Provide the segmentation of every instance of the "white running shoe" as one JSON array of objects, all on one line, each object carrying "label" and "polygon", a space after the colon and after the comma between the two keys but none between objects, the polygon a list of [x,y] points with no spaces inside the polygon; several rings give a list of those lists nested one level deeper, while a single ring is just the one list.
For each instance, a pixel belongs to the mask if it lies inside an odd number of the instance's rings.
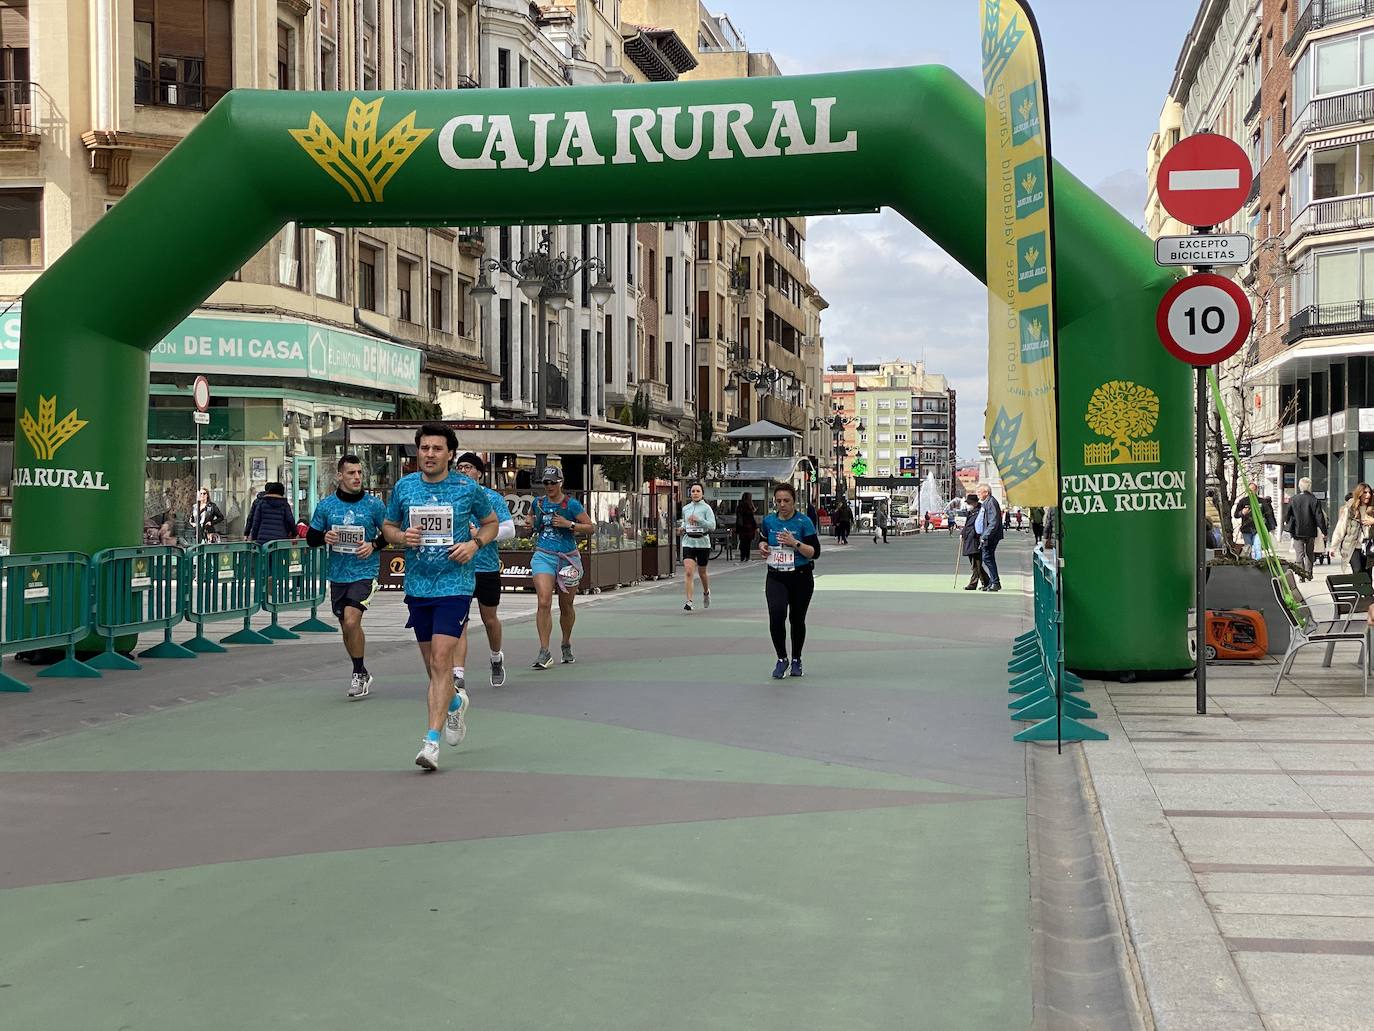
[{"label": "white running shoe", "polygon": [[350,687],[346,696],[351,700],[358,700],[366,697],[374,680],[370,674],[360,673],[354,673],[351,678]]},{"label": "white running shoe", "polygon": [[443,730],[443,736],[446,744],[455,747],[463,742],[466,732],[466,713],[470,704],[465,690],[460,688],[456,693],[461,703],[458,709],[450,710],[447,716]]},{"label": "white running shoe", "polygon": [[415,764],[428,771],[434,771],[438,770],[439,748],[438,742],[427,738],[422,743],[422,747],[415,759]]},{"label": "white running shoe", "polygon": [[506,679],[506,672],[504,664],[504,655],[502,654],[491,660],[491,687],[498,688],[504,686]]},{"label": "white running shoe", "polygon": [[703,597],[703,606],[706,610],[710,608],[710,599],[711,597],[709,592],[704,592]]},{"label": "white running shoe", "polygon": [[575,663],[576,660],[570,644],[566,643],[561,645],[562,663],[567,664]]}]

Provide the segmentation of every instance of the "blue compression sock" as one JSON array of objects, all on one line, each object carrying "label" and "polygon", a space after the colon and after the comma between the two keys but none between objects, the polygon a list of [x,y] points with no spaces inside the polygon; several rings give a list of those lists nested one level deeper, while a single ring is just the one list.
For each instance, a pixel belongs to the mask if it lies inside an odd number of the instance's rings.
[{"label": "blue compression sock", "polygon": [[456,692],[449,705],[448,710],[450,712],[456,711],[461,708],[462,702],[461,698]]},{"label": "blue compression sock", "polygon": [[440,734],[438,730],[429,730],[427,734],[426,740],[436,742],[440,741]]}]

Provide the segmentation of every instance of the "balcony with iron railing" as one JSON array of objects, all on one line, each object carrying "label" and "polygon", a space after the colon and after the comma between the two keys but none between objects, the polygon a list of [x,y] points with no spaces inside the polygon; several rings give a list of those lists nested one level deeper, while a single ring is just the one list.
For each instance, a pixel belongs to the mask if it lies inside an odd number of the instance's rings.
[{"label": "balcony with iron railing", "polygon": [[1307,133],[1350,126],[1363,125],[1374,120],[1374,88],[1367,88],[1312,100],[1291,128],[1282,142],[1283,149],[1290,151]]},{"label": "balcony with iron railing", "polygon": [[1374,0],[1311,0],[1300,14],[1288,41],[1283,48],[1283,54],[1289,58],[1298,51],[1309,32],[1342,22],[1365,18],[1374,17]]},{"label": "balcony with iron railing", "polygon": [[1356,301],[1308,306],[1293,314],[1283,335],[1283,342],[1290,345],[1306,339],[1369,333],[1374,333],[1374,301]]},{"label": "balcony with iron railing", "polygon": [[34,90],[33,83],[27,80],[0,80],[0,147],[5,140],[27,142],[39,136],[35,117]]},{"label": "balcony with iron railing", "polygon": [[1355,196],[1314,201],[1293,218],[1289,231],[1287,243],[1290,247],[1308,234],[1351,231],[1374,227],[1374,193]]},{"label": "balcony with iron railing", "polygon": [[191,78],[177,78],[136,74],[134,80],[134,101],[139,105],[175,107],[198,111],[207,111],[229,91],[225,88],[208,86],[202,80]]}]

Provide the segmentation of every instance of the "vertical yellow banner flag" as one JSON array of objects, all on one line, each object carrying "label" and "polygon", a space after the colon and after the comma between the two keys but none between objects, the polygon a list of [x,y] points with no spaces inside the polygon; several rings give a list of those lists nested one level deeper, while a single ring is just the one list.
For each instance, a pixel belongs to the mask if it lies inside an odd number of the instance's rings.
[{"label": "vertical yellow banner flag", "polygon": [[986,111],[987,208],[987,283],[989,294],[989,392],[984,431],[1011,504],[1029,506],[1052,506],[1058,504],[1054,329],[1054,276],[1049,126],[1039,34],[1028,6],[1023,0],[982,0],[982,57]]}]

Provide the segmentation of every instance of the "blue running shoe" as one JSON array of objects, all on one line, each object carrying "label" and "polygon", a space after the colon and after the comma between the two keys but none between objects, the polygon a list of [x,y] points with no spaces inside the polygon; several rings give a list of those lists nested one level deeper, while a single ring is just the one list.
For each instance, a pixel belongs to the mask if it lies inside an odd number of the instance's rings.
[{"label": "blue running shoe", "polygon": [[798,658],[794,658],[791,663],[790,674],[793,677],[800,677],[804,676],[802,661]]},{"label": "blue running shoe", "polygon": [[771,676],[775,679],[783,679],[787,676],[788,668],[788,663],[786,659],[778,659]]}]

